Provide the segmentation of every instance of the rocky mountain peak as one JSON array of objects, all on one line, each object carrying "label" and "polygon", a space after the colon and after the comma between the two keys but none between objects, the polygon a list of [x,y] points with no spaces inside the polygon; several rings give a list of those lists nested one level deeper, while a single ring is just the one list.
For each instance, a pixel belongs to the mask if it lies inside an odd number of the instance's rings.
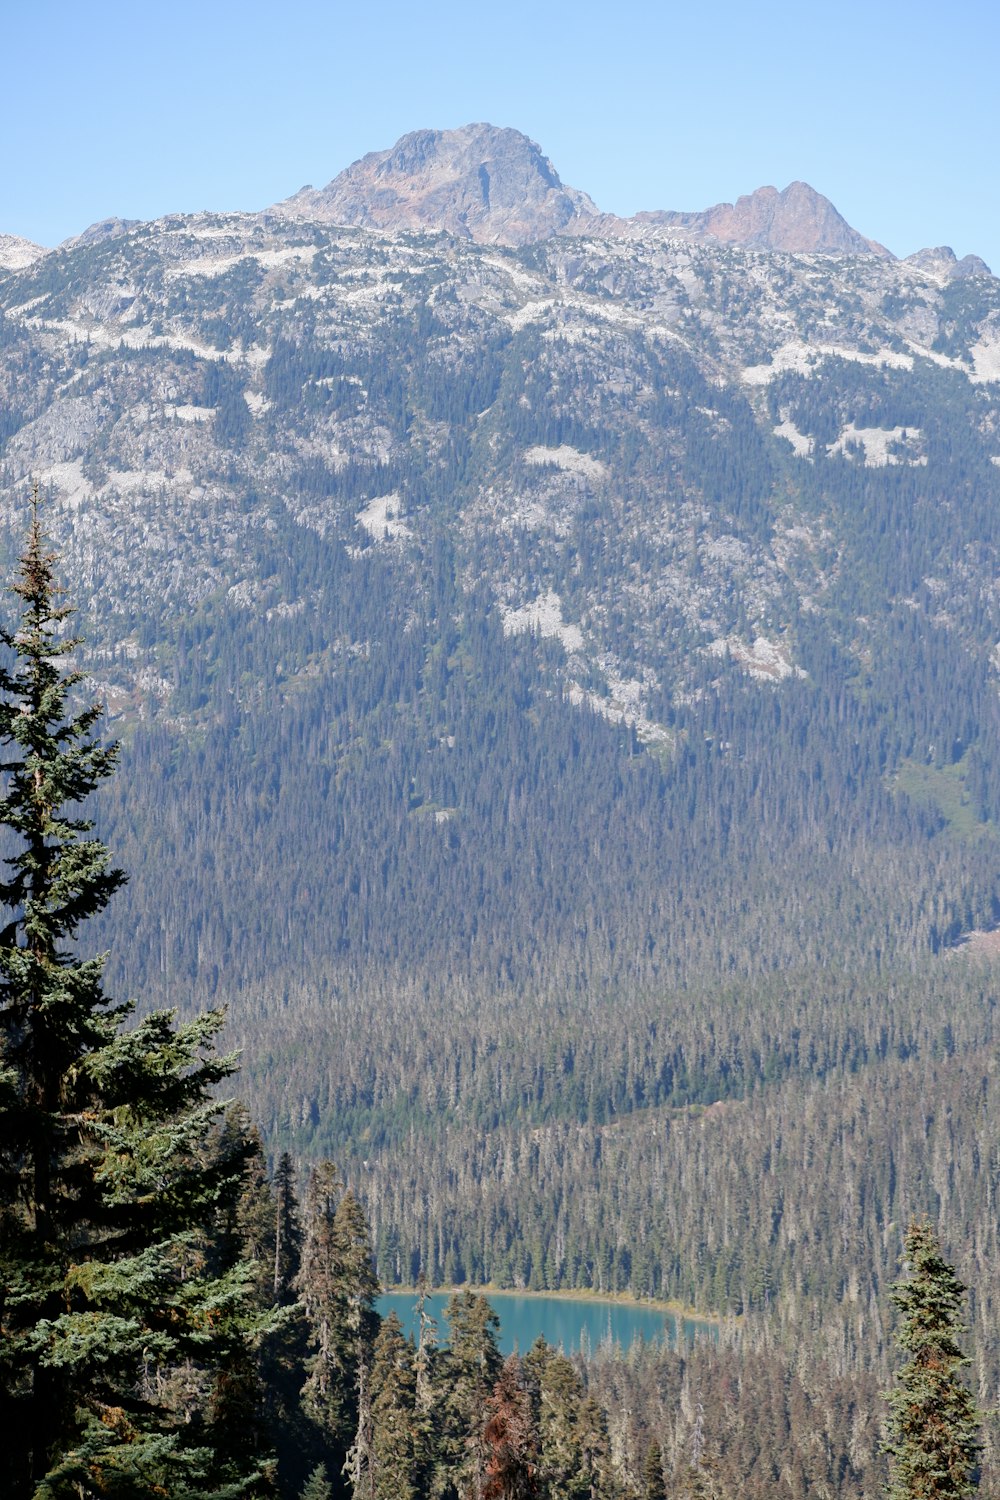
[{"label": "rocky mountain peak", "polygon": [[0,270],[22,270],[49,252],[45,248],[20,237],[0,233]]},{"label": "rocky mountain peak", "polygon": [[721,203],[701,212],[659,212],[636,215],[636,222],[649,224],[700,239],[706,238],[749,247],[794,253],[872,254],[891,259],[891,251],[852,228],[829,200],[805,182],[795,181],[781,191],[772,186],[765,186],[738,198],[735,204]]},{"label": "rocky mountain peak", "polygon": [[925,248],[907,257],[905,263],[932,274],[943,280],[950,280],[979,275],[992,275],[989,266],[978,256],[970,254],[959,259],[952,248],[947,245],[933,248]]},{"label": "rocky mountain peak", "polygon": [[60,248],[65,249],[99,243],[122,236],[138,226],[142,221],[134,219],[123,219],[115,215],[93,223],[80,234],[66,240]]},{"label": "rocky mountain peak", "polygon": [[566,187],[538,145],[517,130],[478,123],[451,130],[419,130],[402,137],[391,149],[367,154],[319,190],[307,188],[275,207],[289,216],[391,231],[443,231],[481,243],[518,245],[550,237],[576,219],[598,215],[588,195]]},{"label": "rocky mountain peak", "polygon": [[537,144],[515,129],[477,123],[450,130],[424,129],[406,134],[389,149],[365,155],[320,189],[307,187],[274,207],[285,216],[394,232],[443,232],[484,244],[522,245],[565,233],[614,238],[642,237],[651,230],[757,248],[795,253],[872,254],[892,259],[889,251],[852,228],[828,199],[803,182],[794,182],[781,191],[771,186],[700,212],[646,211],[627,219],[599,212],[587,194],[563,185],[553,165]]}]

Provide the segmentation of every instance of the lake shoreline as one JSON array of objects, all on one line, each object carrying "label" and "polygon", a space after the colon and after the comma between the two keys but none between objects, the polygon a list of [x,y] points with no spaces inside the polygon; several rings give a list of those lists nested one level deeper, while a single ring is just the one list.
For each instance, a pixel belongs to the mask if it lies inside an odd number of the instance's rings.
[{"label": "lake shoreline", "polygon": [[[699,1312],[675,1301],[639,1298],[626,1293],[600,1292],[590,1289],[569,1289],[551,1290],[503,1288],[490,1284],[477,1284],[466,1283],[458,1285],[426,1287],[426,1295],[443,1297],[466,1291],[491,1298],[514,1298],[577,1301],[665,1313],[679,1322],[695,1323],[720,1329],[727,1320],[722,1315]],[[400,1284],[382,1288],[381,1295],[418,1294],[417,1288]]]}]

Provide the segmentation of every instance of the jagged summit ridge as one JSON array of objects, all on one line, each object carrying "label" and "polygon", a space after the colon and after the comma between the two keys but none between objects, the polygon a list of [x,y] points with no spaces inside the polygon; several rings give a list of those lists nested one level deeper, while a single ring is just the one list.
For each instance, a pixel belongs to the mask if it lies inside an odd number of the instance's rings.
[{"label": "jagged summit ridge", "polygon": [[905,263],[929,272],[943,280],[952,280],[975,276],[992,274],[989,266],[979,256],[968,254],[959,259],[950,245],[933,248],[925,248],[907,257]]},{"label": "jagged summit ridge", "polygon": [[[830,200],[801,180],[779,190],[771,185],[700,211],[649,210],[627,217],[601,212],[585,192],[565,185],[539,145],[517,129],[477,122],[454,129],[420,129],[404,135],[391,148],[366,154],[318,190],[309,185],[265,210],[241,215],[248,227],[265,223],[273,216],[325,225],[341,225],[387,233],[443,233],[478,244],[518,247],[568,235],[598,240],[641,240],[676,239],[792,254],[861,255],[894,261],[893,252],[850,226]],[[941,281],[992,275],[984,260],[972,254],[959,259],[949,247],[942,246],[908,255],[906,264]],[[143,226],[140,220],[111,217],[97,222],[57,247],[63,251],[119,238]],[[0,272],[20,271],[51,251],[19,237],[0,233]]]},{"label": "jagged summit ridge", "polygon": [[781,191],[771,186],[700,212],[648,211],[626,218],[600,213],[587,194],[566,186],[538,145],[518,130],[479,123],[448,130],[424,129],[405,134],[391,149],[366,154],[320,190],[308,186],[274,208],[291,217],[393,232],[444,232],[477,242],[517,246],[565,234],[612,238],[644,237],[658,233],[793,253],[870,254],[892,259],[890,251],[852,228],[828,199],[804,182],[794,182]]},{"label": "jagged summit ridge", "polygon": [[319,190],[305,188],[276,207],[290,216],[391,231],[442,231],[481,243],[519,245],[550,237],[574,221],[597,217],[597,208],[585,194],[566,187],[537,144],[517,130],[478,123],[451,130],[419,130],[402,137],[391,149],[367,154]]},{"label": "jagged summit ridge", "polygon": [[636,225],[649,225],[695,237],[788,253],[874,254],[884,258],[894,258],[885,247],[859,233],[848,224],[831,201],[804,182],[795,181],[781,191],[767,185],[737,199],[735,204],[721,203],[701,212],[659,211],[635,215]]}]

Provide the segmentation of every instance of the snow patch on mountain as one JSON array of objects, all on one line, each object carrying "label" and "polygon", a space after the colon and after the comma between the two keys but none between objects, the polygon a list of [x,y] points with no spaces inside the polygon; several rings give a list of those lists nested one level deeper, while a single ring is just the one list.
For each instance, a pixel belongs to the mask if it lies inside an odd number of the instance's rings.
[{"label": "snow patch on mountain", "polygon": [[52,464],[37,472],[37,479],[40,486],[47,488],[51,486],[58,496],[65,509],[78,510],[80,505],[94,493],[92,484],[82,473],[82,460],[78,458],[58,463]]},{"label": "snow patch on mountain", "polygon": [[878,368],[884,368],[909,371],[913,369],[913,356],[896,349],[886,348],[873,352],[837,345],[817,345],[818,351],[824,357],[837,358]]},{"label": "snow patch on mountain", "polygon": [[541,298],[528,301],[521,307],[505,314],[505,320],[513,332],[518,332],[532,323],[542,321],[557,304],[556,298]]},{"label": "snow patch on mountain", "polygon": [[663,725],[646,717],[643,706],[643,684],[636,680],[608,677],[609,694],[605,696],[585,689],[573,679],[568,683],[566,693],[567,699],[574,706],[585,706],[611,723],[624,723],[634,728],[640,741],[649,745],[670,746],[674,739]]},{"label": "snow patch on mountain", "polygon": [[884,348],[874,352],[864,351],[845,346],[792,340],[774,350],[771,362],[744,367],[742,374],[744,385],[765,386],[780,375],[789,371],[806,375],[812,375],[825,358],[838,358],[878,368],[909,370],[913,369],[913,356],[896,349]]},{"label": "snow patch on mountain", "polygon": [[792,372],[806,375],[810,374],[821,357],[820,351],[813,346],[801,340],[790,340],[774,350],[770,362],[744,367],[741,378],[746,385],[764,386],[783,373]]},{"label": "snow patch on mountain", "polygon": [[292,264],[304,267],[311,264],[317,253],[317,246],[292,245],[272,250],[250,250],[227,256],[198,258],[182,262],[166,269],[166,280],[174,280],[186,277],[201,277],[209,279],[223,275],[235,266],[252,261],[264,268],[272,268]]},{"label": "snow patch on mountain", "polygon": [[49,253],[45,248],[17,236],[0,234],[0,270],[16,271],[26,268]]},{"label": "snow patch on mountain", "polygon": [[168,419],[173,418],[180,421],[190,423],[201,423],[211,420],[215,415],[215,409],[191,404],[175,405],[167,404],[164,408],[164,414]]},{"label": "snow patch on mountain", "polygon": [[973,362],[974,372],[971,378],[976,383],[1000,381],[1000,333],[994,332],[982,338],[970,348],[970,356]]},{"label": "snow patch on mountain", "polygon": [[156,333],[147,325],[129,325],[103,323],[89,318],[62,319],[23,318],[23,326],[57,336],[65,344],[87,344],[110,351],[124,349],[148,350],[163,348],[187,351],[202,359],[246,365],[253,369],[263,367],[270,357],[270,350],[259,346],[221,350],[184,333]]}]

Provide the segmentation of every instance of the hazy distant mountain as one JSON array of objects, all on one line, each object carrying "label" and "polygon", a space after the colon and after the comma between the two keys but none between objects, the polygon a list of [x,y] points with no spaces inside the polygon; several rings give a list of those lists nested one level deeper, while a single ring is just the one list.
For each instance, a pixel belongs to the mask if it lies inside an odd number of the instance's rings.
[{"label": "hazy distant mountain", "polygon": [[890,255],[885,248],[851,228],[830,201],[803,182],[795,182],[780,192],[771,186],[700,212],[648,211],[626,218],[600,213],[586,193],[565,186],[538,146],[520,132],[479,122],[453,130],[420,130],[406,135],[389,150],[367,154],[319,190],[307,187],[275,207],[289,216],[395,232],[442,231],[481,243],[516,245],[541,241],[559,234],[633,238],[656,231],[777,251]]},{"label": "hazy distant mountain", "polygon": [[538,146],[519,131],[472,123],[457,130],[420,130],[404,136],[391,150],[369,153],[320,190],[305,188],[276,207],[293,216],[319,221],[395,231],[440,230],[481,243],[516,245],[543,239],[564,229],[571,221],[598,215],[588,195],[566,187]]},{"label": "hazy distant mountain", "polygon": [[867,238],[851,227],[828,199],[803,182],[794,182],[782,191],[768,185],[739,198],[735,204],[722,203],[701,212],[657,212],[636,214],[634,222],[683,232],[697,238],[708,238],[723,242],[792,253],[873,254],[892,259],[891,253],[883,246]]},{"label": "hazy distant mountain", "polygon": [[94,222],[80,234],[63,242],[62,249],[92,244],[118,237],[129,232],[143,221],[132,219],[124,219],[114,216]]},{"label": "hazy distant mountain", "polygon": [[906,257],[906,263],[946,279],[959,279],[970,276],[992,274],[988,265],[978,256],[969,254],[959,259],[951,247],[943,246],[935,248],[926,248]]},{"label": "hazy distant mountain", "polygon": [[[265,212],[319,224],[352,226],[387,233],[446,233],[472,242],[517,247],[564,235],[601,239],[647,239],[661,236],[789,253],[871,255],[894,260],[892,252],[849,225],[831,201],[804,182],[796,181],[780,191],[771,185],[701,211],[644,210],[628,218],[601,212],[586,193],[565,185],[538,145],[518,130],[478,122],[449,130],[422,129],[406,134],[391,149],[367,153],[318,190],[308,185]],[[946,280],[991,273],[988,266],[975,254],[958,259],[948,246],[918,251],[906,263]],[[95,223],[59,247],[64,250],[123,236],[138,227],[140,221],[110,217]],[[48,251],[14,236],[0,235],[0,269],[22,269]]]},{"label": "hazy distant mountain", "polygon": [[19,237],[0,233],[0,269],[19,270],[27,267],[47,253],[45,248]]}]

